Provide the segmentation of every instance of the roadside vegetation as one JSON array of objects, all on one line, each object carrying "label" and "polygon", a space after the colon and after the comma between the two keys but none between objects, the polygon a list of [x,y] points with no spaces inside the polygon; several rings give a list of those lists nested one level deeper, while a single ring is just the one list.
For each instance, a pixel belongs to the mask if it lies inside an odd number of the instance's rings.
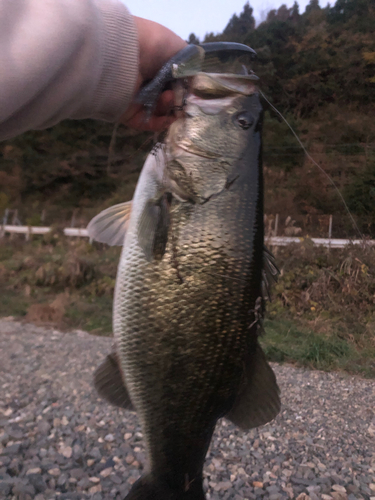
[{"label": "roadside vegetation", "polygon": [[[281,362],[285,361],[320,369],[340,369],[369,376],[375,376],[375,250],[354,247],[343,250],[330,250],[315,248],[308,238],[300,245],[279,249],[277,259],[281,269],[280,279],[273,289],[273,301],[268,304],[264,335],[261,341],[270,360]],[[99,244],[90,245],[87,241],[64,237],[57,231],[42,237],[37,237],[29,243],[19,239],[3,239],[0,245],[0,316],[19,318],[41,324],[53,324],[60,328],[75,328],[88,330],[97,335],[111,336],[112,300],[120,248],[112,248]]]}]

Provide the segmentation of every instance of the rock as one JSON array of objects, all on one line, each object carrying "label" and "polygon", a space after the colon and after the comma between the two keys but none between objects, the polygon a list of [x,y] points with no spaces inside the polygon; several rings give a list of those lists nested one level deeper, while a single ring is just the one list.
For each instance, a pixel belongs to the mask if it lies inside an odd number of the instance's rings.
[{"label": "rock", "polygon": [[48,480],[48,485],[51,490],[55,490],[56,488],[56,481],[52,476],[52,478]]},{"label": "rock", "polygon": [[94,493],[91,499],[92,500],[103,500],[103,495],[101,493],[97,492],[98,493]]},{"label": "rock", "polygon": [[66,485],[64,484],[68,482],[68,475],[64,473],[62,473],[59,477],[57,481],[57,485],[61,487],[61,486]]},{"label": "rock", "polygon": [[92,484],[89,480],[88,478],[82,478],[82,479],[78,481],[77,486],[78,486],[84,490],[89,488]]},{"label": "rock", "polygon": [[[348,496],[348,500],[357,500],[357,497],[352,493],[351,492]],[[370,499],[371,500],[371,496]]]},{"label": "rock", "polygon": [[33,473],[28,476],[28,481],[32,484],[35,489],[37,493],[42,493],[46,490],[47,486],[47,485],[42,475],[37,473]]},{"label": "rock", "polygon": [[108,468],[103,469],[100,473],[101,476],[105,478],[109,476],[112,473],[113,469],[112,467],[108,467]]},{"label": "rock", "polygon": [[6,498],[11,492],[13,484],[12,482],[4,481],[0,481],[0,497]]},{"label": "rock", "polygon": [[334,500],[347,500],[348,497],[346,493],[344,493],[335,491],[331,493],[331,494]]},{"label": "rock", "polygon": [[9,439],[9,435],[5,432],[3,432],[0,436],[0,442],[2,445],[6,445],[8,443]]},{"label": "rock", "polygon": [[59,418],[54,418],[53,421],[53,427],[57,428],[58,427],[61,425],[61,419]]},{"label": "rock", "polygon": [[269,496],[269,500],[278,500],[282,499],[282,494],[280,493],[274,493]]},{"label": "rock", "polygon": [[113,467],[117,464],[115,463],[122,463],[120,459],[117,458],[119,457],[110,457],[105,463],[103,468]]},{"label": "rock", "polygon": [[228,481],[224,482],[219,482],[215,488],[216,491],[226,491],[232,487],[232,483]]},{"label": "rock", "polygon": [[[45,496],[42,494],[37,494],[34,500],[45,500]],[[60,496],[59,498],[61,498]]]},{"label": "rock", "polygon": [[93,476],[94,477],[89,477],[89,481],[95,484],[100,482],[100,478]]},{"label": "rock", "polygon": [[71,447],[69,446],[64,447],[60,448],[60,454],[64,456],[66,458],[71,458],[72,456],[73,451]]},{"label": "rock", "polygon": [[3,454],[8,455],[18,455],[20,452],[21,448],[21,444],[17,443],[18,444],[13,444],[9,446],[8,446],[3,450]]},{"label": "rock", "polygon": [[85,475],[85,473],[83,469],[79,468],[74,468],[69,471],[71,477],[77,479],[77,480],[82,479]]},{"label": "rock", "polygon": [[80,445],[76,444],[73,447],[73,457],[76,461],[77,460],[82,457],[83,453],[82,447]]},{"label": "rock", "polygon": [[259,496],[263,496],[265,494],[265,490],[264,490],[260,488],[255,488],[254,491],[254,495],[258,498]]},{"label": "rock", "polygon": [[113,434],[107,434],[104,439],[105,439],[105,441],[109,442],[113,442],[115,440],[115,436],[114,438]]},{"label": "rock", "polygon": [[275,485],[271,485],[271,486],[266,487],[266,491],[270,493],[270,494],[279,493],[280,493],[280,491],[279,487]]},{"label": "rock", "polygon": [[336,491],[340,493],[346,494],[347,492],[346,493],[346,488],[340,485],[336,484],[335,483],[332,487],[332,490]]},{"label": "rock", "polygon": [[13,495],[20,497],[26,495],[30,495],[31,498],[34,498],[35,494],[35,489],[31,484],[18,481],[14,486],[12,491]]},{"label": "rock", "polygon": [[347,484],[347,490],[351,493],[355,494],[359,492],[359,490],[358,486],[357,486],[353,484],[349,484],[348,486]]},{"label": "rock", "polygon": [[26,475],[33,474],[41,474],[42,471],[41,468],[37,467],[38,468],[34,468],[27,470]]},{"label": "rock", "polygon": [[100,460],[102,457],[101,453],[99,449],[100,448],[95,447],[90,451],[89,456],[92,457],[94,459]]},{"label": "rock", "polygon": [[23,433],[22,429],[16,428],[18,429],[10,429],[8,432],[9,435],[12,440],[19,440],[23,437]]},{"label": "rock", "polygon": [[47,435],[49,432],[51,428],[51,426],[47,421],[41,420],[43,421],[39,421],[37,426],[39,434]]},{"label": "rock", "polygon": [[88,490],[90,494],[92,494],[97,493],[102,491],[102,489],[101,485],[96,485],[94,486],[93,486]]},{"label": "rock", "polygon": [[61,472],[59,468],[57,467],[50,469],[46,472],[52,476],[56,476],[55,477],[59,476]]}]

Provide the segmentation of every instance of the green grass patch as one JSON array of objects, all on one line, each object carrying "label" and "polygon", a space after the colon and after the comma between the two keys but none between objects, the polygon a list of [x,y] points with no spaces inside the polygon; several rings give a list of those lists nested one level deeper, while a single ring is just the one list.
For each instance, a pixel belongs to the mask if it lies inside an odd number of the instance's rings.
[{"label": "green grass patch", "polygon": [[23,297],[18,293],[14,291],[5,289],[2,287],[0,294],[0,317],[14,316],[18,318],[21,318],[26,315],[27,311],[30,306],[30,301]]},{"label": "green grass patch", "polygon": [[316,333],[310,329],[300,326],[295,322],[286,319],[274,320],[267,319],[264,324],[266,334],[260,339],[268,360],[276,362],[289,362],[304,366],[321,370],[343,370],[351,373],[355,373],[370,377],[375,377],[375,351],[370,340],[360,349],[352,342],[334,335],[329,336]]},{"label": "green grass patch", "polygon": [[79,328],[88,331],[93,334],[101,336],[112,336],[112,297],[102,296],[84,300],[80,297],[70,305],[68,307],[64,318],[68,326]]}]

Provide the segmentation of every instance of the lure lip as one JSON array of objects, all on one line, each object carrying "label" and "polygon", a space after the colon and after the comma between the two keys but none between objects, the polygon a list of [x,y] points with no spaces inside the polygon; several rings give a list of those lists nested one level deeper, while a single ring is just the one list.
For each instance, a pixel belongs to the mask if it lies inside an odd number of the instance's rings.
[{"label": "lure lip", "polygon": [[[210,42],[199,45],[190,44],[173,56],[159,71],[156,76],[141,89],[136,97],[136,102],[145,106],[148,110],[148,115],[150,116],[155,107],[160,94],[168,83],[179,78],[185,78],[188,76],[193,76],[201,71],[203,62],[206,54],[218,53],[224,56],[226,52],[229,55],[242,55],[246,54],[251,55],[252,60],[256,57],[256,53],[253,49],[246,45],[234,42]],[[193,67],[187,73],[181,70],[187,63],[191,63]],[[255,75],[251,78],[257,79]]]},{"label": "lure lip", "polygon": [[215,52],[227,51],[228,52],[235,52],[251,54],[253,59],[257,56],[255,50],[248,46],[240,43],[232,42],[208,42],[200,45],[204,49],[206,53]]}]

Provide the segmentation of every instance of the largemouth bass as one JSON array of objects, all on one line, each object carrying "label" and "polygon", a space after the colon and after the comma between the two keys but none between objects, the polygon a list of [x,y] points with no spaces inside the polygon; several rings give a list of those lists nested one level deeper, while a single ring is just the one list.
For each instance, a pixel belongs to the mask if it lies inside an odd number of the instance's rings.
[{"label": "largemouth bass", "polygon": [[156,145],[148,157],[141,173],[132,203],[119,204],[99,214],[89,225],[89,232],[94,239],[112,244],[123,244],[116,285],[114,307],[114,331],[117,352],[108,357],[95,373],[95,384],[100,394],[114,405],[135,409],[141,424],[149,461],[148,472],[137,481],[126,498],[130,500],[203,500],[202,473],[205,458],[217,420],[224,416],[244,430],[267,423],[277,415],[280,407],[278,384],[258,342],[268,277],[277,274],[272,259],[263,247],[263,188],[261,154],[262,107],[252,78],[199,73],[190,78],[181,116],[169,129],[165,143]]}]

